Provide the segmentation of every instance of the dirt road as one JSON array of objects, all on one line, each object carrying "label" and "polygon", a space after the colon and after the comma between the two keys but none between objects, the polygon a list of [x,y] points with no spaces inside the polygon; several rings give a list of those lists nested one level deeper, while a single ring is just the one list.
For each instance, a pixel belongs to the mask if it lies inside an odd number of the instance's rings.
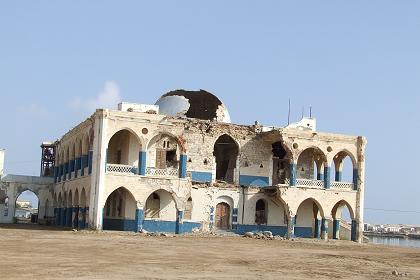
[{"label": "dirt road", "polygon": [[[220,279],[396,279],[420,279],[420,249],[393,248],[377,245],[362,245],[344,241],[328,241],[307,240],[285,241],[275,240],[271,241],[250,239],[239,237],[199,237],[195,236],[173,237],[147,237],[130,233],[103,232],[105,233],[61,231],[45,227],[34,227],[24,226],[6,227],[0,225],[0,279]],[[409,274],[405,277],[391,275],[394,270]]]}]

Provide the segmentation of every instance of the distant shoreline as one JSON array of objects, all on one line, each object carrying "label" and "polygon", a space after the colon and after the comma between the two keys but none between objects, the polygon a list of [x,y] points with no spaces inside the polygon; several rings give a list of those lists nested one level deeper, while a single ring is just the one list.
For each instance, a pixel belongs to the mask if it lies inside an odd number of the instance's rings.
[{"label": "distant shoreline", "polygon": [[412,239],[419,239],[420,241],[420,234],[411,234],[393,233],[382,233],[374,232],[366,231],[368,232],[364,232],[364,235],[368,237],[382,237],[393,238]]}]

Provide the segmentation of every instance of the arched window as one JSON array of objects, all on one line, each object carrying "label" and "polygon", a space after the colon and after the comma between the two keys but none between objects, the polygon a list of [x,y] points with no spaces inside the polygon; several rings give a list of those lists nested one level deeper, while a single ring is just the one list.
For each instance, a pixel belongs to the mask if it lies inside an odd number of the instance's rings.
[{"label": "arched window", "polygon": [[237,163],[239,151],[239,147],[233,139],[233,138],[228,135],[224,134],[224,135],[220,136],[216,142],[214,146],[214,150],[213,154],[215,158],[216,162],[216,179],[228,182],[233,183],[235,179],[235,171]]},{"label": "arched window", "polygon": [[255,219],[255,223],[259,225],[263,224],[267,224],[267,219],[266,204],[264,200],[262,199],[261,199],[257,201],[256,206]]},{"label": "arched window", "polygon": [[191,220],[192,218],[192,206],[193,208],[192,202],[192,198],[190,197],[187,201],[186,206],[185,204],[184,219],[188,220]]}]

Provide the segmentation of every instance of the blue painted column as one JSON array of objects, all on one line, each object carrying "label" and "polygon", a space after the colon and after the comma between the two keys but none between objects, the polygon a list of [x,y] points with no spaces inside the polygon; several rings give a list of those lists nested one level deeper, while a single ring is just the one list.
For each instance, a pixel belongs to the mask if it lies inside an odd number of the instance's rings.
[{"label": "blue painted column", "polygon": [[339,220],[334,219],[333,222],[333,239],[334,239],[338,240],[339,238],[340,222]]},{"label": "blue painted column", "polygon": [[324,185],[325,189],[329,189],[331,185],[330,178],[330,170],[331,168],[329,166],[325,166],[324,169]]},{"label": "blue painted column", "polygon": [[232,229],[235,230],[237,229],[238,221],[238,214],[239,210],[238,208],[234,208],[232,212]]},{"label": "blue painted column", "polygon": [[144,210],[142,209],[136,209],[136,213],[135,217],[136,223],[136,232],[140,232],[143,231],[144,215]]},{"label": "blue painted column", "polygon": [[290,184],[291,188],[292,186],[296,186],[297,172],[297,164],[293,163],[291,163],[290,166]]},{"label": "blue painted column", "polygon": [[72,221],[73,211],[73,207],[69,207],[67,210],[67,222],[66,226],[71,228],[72,226]]},{"label": "blue painted column", "polygon": [[86,211],[84,207],[81,207],[80,210],[79,223],[79,227],[80,229],[84,229],[85,227],[84,214],[85,216]]},{"label": "blue painted column", "polygon": [[317,219],[315,219],[315,229],[314,238],[319,238],[317,239],[321,238],[321,220]]},{"label": "blue painted column", "polygon": [[327,220],[324,218],[322,218],[321,225],[321,237],[324,239],[328,239],[328,220]]},{"label": "blue painted column", "polygon": [[58,173],[57,182],[61,182],[61,177],[62,169],[62,165],[59,165],[58,168]]},{"label": "blue painted column", "polygon": [[352,220],[351,229],[351,241],[355,241],[356,243],[357,239],[357,230],[358,224],[356,220]]},{"label": "blue painted column", "polygon": [[215,211],[214,207],[210,207],[210,222],[209,226],[210,230],[213,230],[214,226],[214,209]]},{"label": "blue painted column", "polygon": [[75,168],[74,166],[75,174],[75,178],[79,177],[78,176],[78,171],[80,168],[80,158],[76,158],[75,161]]},{"label": "blue painted column", "polygon": [[353,169],[353,190],[357,190],[358,188],[358,169]]},{"label": "blue painted column", "polygon": [[342,172],[338,170],[338,172],[336,169],[335,174],[335,181],[337,182],[341,182],[342,180]]},{"label": "blue painted column", "polygon": [[179,173],[179,177],[182,178],[186,178],[187,172],[187,155],[185,154],[181,154],[183,155],[180,155]]},{"label": "blue painted column", "polygon": [[147,153],[144,151],[140,151],[139,153],[139,157],[138,175],[145,176],[146,174],[146,165]]},{"label": "blue painted column", "polygon": [[63,172],[62,181],[66,181],[67,177],[67,172],[68,164],[67,162],[63,164]]},{"label": "blue painted column", "polygon": [[69,164],[70,164],[69,180],[70,179],[72,179],[72,172],[76,171],[75,170],[75,160],[70,160]]},{"label": "blue painted column", "polygon": [[88,174],[91,174],[92,173],[93,161],[93,152],[94,151],[90,150],[88,156]]},{"label": "blue painted column", "polygon": [[177,213],[176,226],[175,233],[178,234],[182,234],[183,232],[183,223],[184,215],[184,211],[180,210],[178,210]]},{"label": "blue painted column", "polygon": [[67,207],[66,209],[65,207],[61,209],[61,215],[60,222],[60,226],[63,226],[63,228],[66,224],[66,217]]}]

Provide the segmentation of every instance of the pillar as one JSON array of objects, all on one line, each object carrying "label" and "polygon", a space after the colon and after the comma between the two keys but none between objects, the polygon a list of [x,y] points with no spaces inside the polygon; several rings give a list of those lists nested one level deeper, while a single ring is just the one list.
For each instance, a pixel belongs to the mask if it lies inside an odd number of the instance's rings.
[{"label": "pillar", "polygon": [[61,207],[61,215],[60,222],[60,226],[64,226],[63,227],[66,225],[66,216],[67,208],[63,207],[62,209]]},{"label": "pillar", "polygon": [[147,157],[147,153],[145,151],[141,151],[139,152],[138,169],[138,175],[145,176],[146,174],[146,165],[147,165],[146,161]]},{"label": "pillar", "polygon": [[72,224],[72,228],[76,228],[75,229],[79,228],[79,207],[73,207],[73,213]]},{"label": "pillar", "polygon": [[187,174],[187,156],[186,154],[182,154],[180,155],[179,172],[179,177],[182,178],[186,178]]},{"label": "pillar", "polygon": [[325,240],[329,239],[328,238],[328,220],[326,218],[322,218],[321,223],[321,238]]},{"label": "pillar", "polygon": [[212,230],[213,230],[214,226],[214,209],[215,211],[214,207],[210,207],[210,220],[209,229]]},{"label": "pillar", "polygon": [[93,165],[93,152],[94,151],[90,150],[88,156],[88,174],[91,174],[92,173]]},{"label": "pillar", "polygon": [[69,207],[68,209],[67,207],[67,214],[66,212],[67,216],[66,227],[70,227],[71,229],[72,225],[72,221],[73,211],[73,207]]},{"label": "pillar", "polygon": [[238,221],[238,217],[239,209],[237,208],[233,208],[232,215],[232,229],[235,230],[237,229]]},{"label": "pillar", "polygon": [[292,186],[296,186],[297,172],[297,164],[295,163],[291,163],[290,166],[290,184],[291,188]]},{"label": "pillar", "polygon": [[324,168],[324,187],[325,189],[329,189],[331,185],[330,178],[330,169],[331,169],[330,167],[326,165]]},{"label": "pillar", "polygon": [[358,224],[356,220],[352,220],[351,227],[351,241],[355,241],[356,242],[358,241],[357,238]]},{"label": "pillar", "polygon": [[184,212],[183,210],[179,210],[177,211],[176,228],[175,233],[178,234],[184,233],[183,232],[183,226]]},{"label": "pillar", "polygon": [[321,238],[321,220],[320,220],[316,218],[315,221],[315,229],[314,238],[319,238],[317,239]]},{"label": "pillar", "polygon": [[358,169],[353,169],[353,190],[357,190],[358,186]]},{"label": "pillar", "polygon": [[136,222],[136,227],[135,232],[142,232],[143,230],[144,215],[144,211],[145,210],[137,208],[139,209],[136,209],[136,214],[135,218]]},{"label": "pillar", "polygon": [[338,240],[339,238],[340,222],[340,220],[334,219],[333,222],[333,239]]},{"label": "pillar", "polygon": [[335,181],[337,182],[341,182],[342,180],[342,171],[338,170],[336,170],[335,173]]},{"label": "pillar", "polygon": [[287,238],[290,239],[295,237],[295,232],[296,216],[294,215],[290,215],[288,219],[288,225]]},{"label": "pillar", "polygon": [[59,217],[60,219],[59,212],[59,208],[54,208],[55,225],[56,226],[60,225],[59,224]]},{"label": "pillar", "polygon": [[84,228],[89,228],[89,207],[85,207],[85,218],[86,216]]}]

